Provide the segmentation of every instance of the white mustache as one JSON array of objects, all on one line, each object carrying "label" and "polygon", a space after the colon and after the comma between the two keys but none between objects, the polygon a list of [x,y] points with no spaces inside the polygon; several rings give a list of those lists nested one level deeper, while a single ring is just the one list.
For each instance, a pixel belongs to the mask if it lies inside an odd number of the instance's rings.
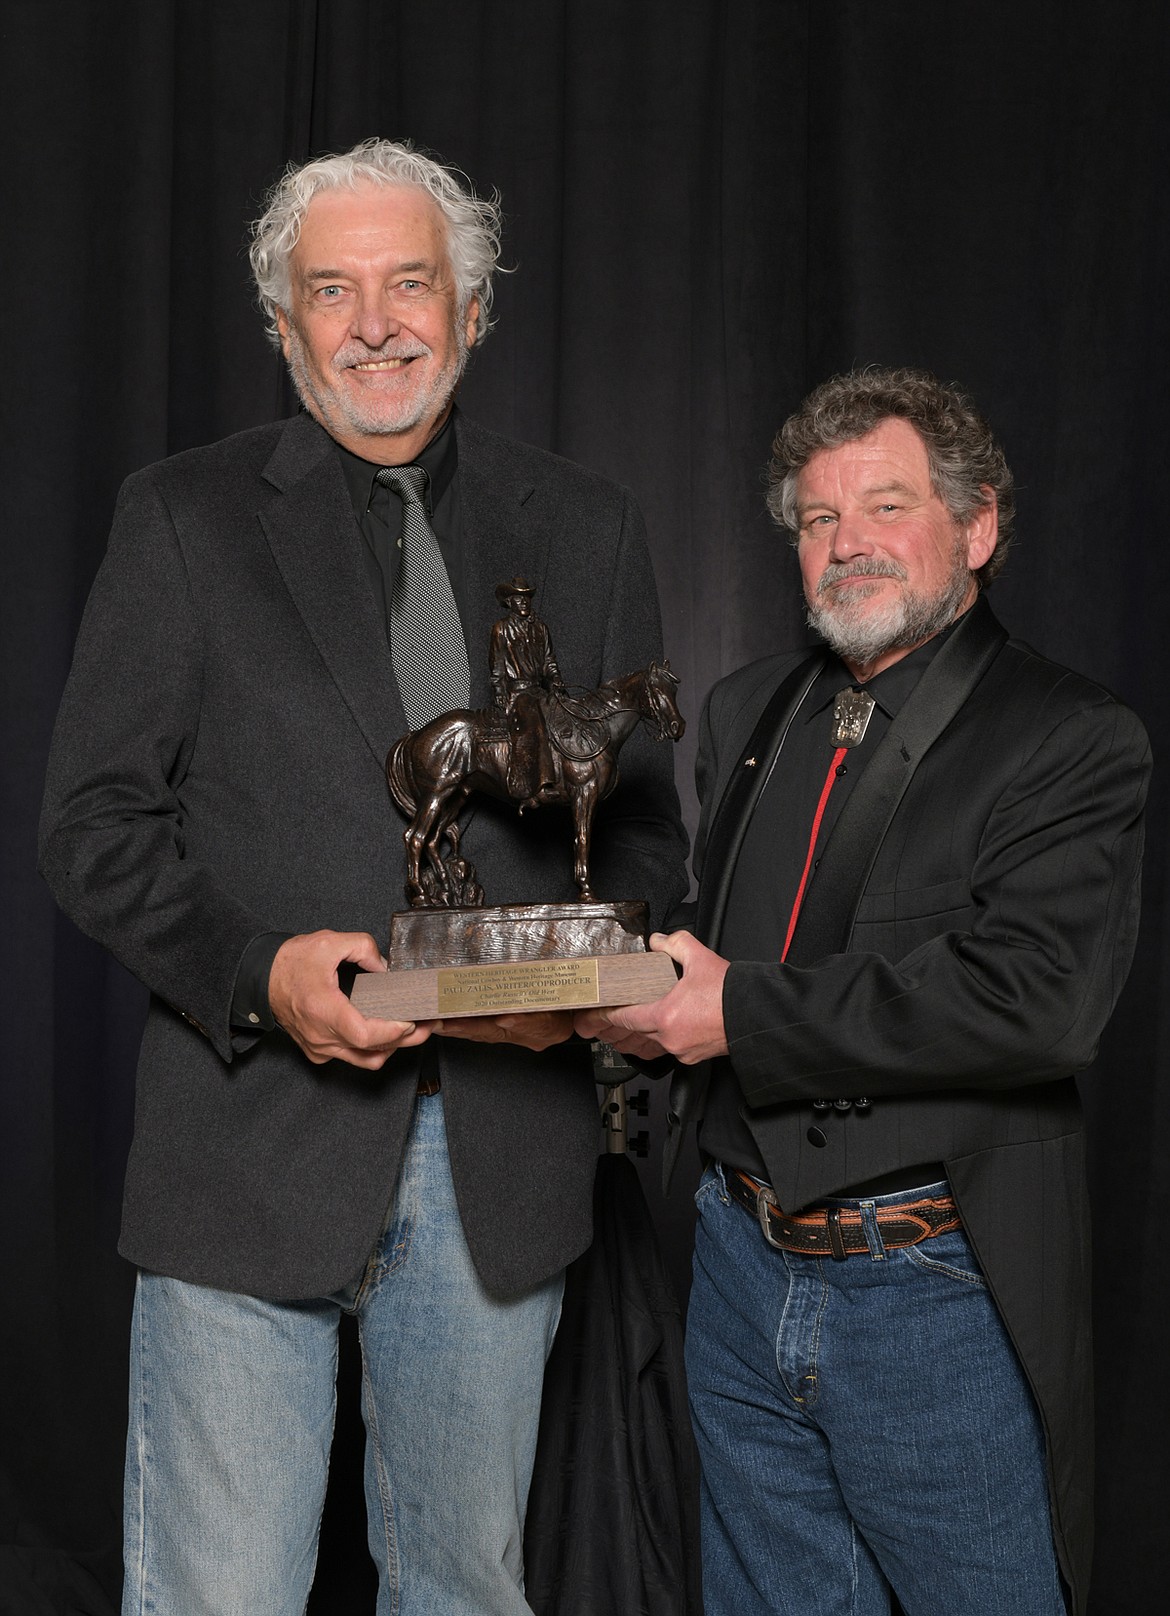
[{"label": "white mustache", "polygon": [[333,357],[332,364],[335,369],[340,370],[359,364],[368,364],[395,359],[406,360],[430,356],[431,350],[424,344],[416,341],[408,344],[400,343],[384,345],[380,350],[372,350],[359,343],[352,343],[338,350]]},{"label": "white mustache", "polygon": [[907,576],[906,569],[895,562],[873,558],[860,558],[852,563],[829,564],[825,569],[817,583],[816,590],[818,594],[826,592],[835,584],[853,578],[874,578],[889,577],[904,582]]}]

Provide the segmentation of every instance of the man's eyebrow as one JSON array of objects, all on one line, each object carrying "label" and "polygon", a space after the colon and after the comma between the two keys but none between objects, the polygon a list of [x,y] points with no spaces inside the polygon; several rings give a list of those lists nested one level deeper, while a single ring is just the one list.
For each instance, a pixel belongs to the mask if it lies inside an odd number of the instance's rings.
[{"label": "man's eyebrow", "polygon": [[[352,271],[329,268],[315,268],[305,271],[303,278],[306,282],[327,282],[354,279]],[[417,260],[394,265],[394,274],[409,274],[424,272],[433,276],[437,272],[435,264],[429,261]]]},{"label": "man's eyebrow", "polygon": [[836,506],[833,501],[826,499],[810,499],[797,502],[796,511],[798,517],[802,517],[808,512],[814,510],[835,510]]},{"label": "man's eyebrow", "polygon": [[882,494],[893,493],[912,498],[920,498],[920,491],[898,480],[892,480],[887,482],[869,486],[862,491],[862,497],[871,497]]},{"label": "man's eyebrow", "polygon": [[[895,494],[916,500],[921,497],[920,490],[895,479],[885,482],[868,486],[861,490],[861,499],[867,499],[886,494]],[[838,508],[832,499],[813,499],[798,502],[796,508],[797,516],[802,517],[812,510],[832,511]]]}]

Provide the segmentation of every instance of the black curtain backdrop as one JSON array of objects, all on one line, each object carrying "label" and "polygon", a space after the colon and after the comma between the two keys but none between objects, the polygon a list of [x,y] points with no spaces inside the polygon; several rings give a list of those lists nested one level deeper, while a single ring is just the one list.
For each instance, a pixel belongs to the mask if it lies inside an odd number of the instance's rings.
[{"label": "black curtain backdrop", "polygon": [[[502,193],[508,225],[497,329],[467,375],[464,406],[493,428],[553,449],[633,486],[647,515],[673,661],[692,720],[712,680],[744,660],[803,640],[795,566],[762,509],[761,474],[774,428],[813,383],[856,362],[923,364],[968,386],[1001,432],[1020,485],[1019,546],[992,600],[1016,633],[1114,688],[1142,714],[1163,757],[1168,723],[1162,672],[1170,581],[1158,538],[1165,511],[1168,7],[1146,0],[1090,5],[1052,0],[448,0],[447,5],[345,0],[0,0],[0,126],[3,132],[3,466],[2,999],[0,1613],[101,1612],[115,1608],[129,1270],[114,1254],[142,990],[56,913],[34,870],[34,829],[52,719],[120,480],[142,464],[290,411],[291,398],[250,297],[242,226],[283,164],[375,134],[412,138]],[[1151,803],[1145,918],[1136,968],[1083,1093],[1090,1114],[1097,1234],[1100,1508],[1094,1616],[1162,1611],[1168,1422],[1166,1347],[1167,1087],[1166,776]],[[314,1608],[371,1611],[361,1529],[341,1464]],[[658,1201],[652,1162],[646,1179],[674,1271],[685,1274],[689,1200]],[[679,777],[693,819],[687,751]]]}]

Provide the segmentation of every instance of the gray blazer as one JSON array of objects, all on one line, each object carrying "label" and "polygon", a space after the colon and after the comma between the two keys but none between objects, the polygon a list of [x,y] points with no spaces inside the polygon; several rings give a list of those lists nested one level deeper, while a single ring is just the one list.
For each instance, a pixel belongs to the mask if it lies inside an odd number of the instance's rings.
[{"label": "gray blazer", "polygon": [[[120,1249],[133,1263],[188,1280],[280,1299],[328,1294],[357,1275],[381,1231],[412,1110],[418,1055],[402,1051],[377,1075],[336,1062],[316,1068],[284,1034],[242,1035],[228,1023],[236,971],[246,944],[265,931],[368,930],[386,947],[390,912],[404,906],[403,821],[390,802],[382,766],[391,743],[407,729],[340,465],[324,430],[304,415],[177,456],[131,476],[122,489],[108,552],[89,599],[54,738],[42,822],[42,869],[63,908],[146,984],[153,994],[141,1052]],[[657,598],[639,514],[627,492],[557,457],[507,441],[460,417],[457,421],[460,491],[467,548],[472,705],[490,700],[486,654],[498,582],[523,573],[534,586],[567,682],[591,686],[661,656]],[[598,1114],[588,1049],[578,1041],[544,1053],[439,1040],[452,1171],[469,1245],[483,1281],[495,1294],[515,1294],[557,1270],[588,1244]],[[601,896],[650,899],[656,923],[683,891],[685,847],[668,753],[639,732],[623,751],[621,782],[595,823],[596,885]],[[479,800],[462,843],[493,903],[573,897],[569,821],[555,810],[519,819],[506,805]]]},{"label": "gray blazer", "polygon": [[[734,962],[725,980],[724,1005],[730,1053],[749,1121],[781,1204],[790,1210],[888,1171],[943,1159],[966,1226],[1042,1411],[1048,1443],[1057,1547],[1080,1611],[1086,1598],[1091,1537],[1092,1427],[1087,1208],[1080,1106],[1071,1074],[1089,1064],[1130,964],[1137,926],[1142,813],[1149,773],[1149,745],[1139,720],[1104,690],[1011,640],[981,599],[943,645],[853,789],[804,903],[785,971],[765,962]],[[694,858],[700,881],[695,931],[717,949],[738,847],[790,720],[820,663],[798,656],[757,661],[716,685],[703,714],[698,768],[703,810]],[[679,1071],[672,1086],[668,1172],[686,1126],[701,1112],[709,1068]],[[815,1113],[813,1099],[869,1098],[869,1108]]]}]

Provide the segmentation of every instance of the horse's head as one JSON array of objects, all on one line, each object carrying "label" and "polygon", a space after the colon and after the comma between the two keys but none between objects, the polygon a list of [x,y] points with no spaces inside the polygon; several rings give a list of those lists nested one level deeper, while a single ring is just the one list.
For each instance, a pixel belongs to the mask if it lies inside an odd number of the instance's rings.
[{"label": "horse's head", "polygon": [[676,699],[679,678],[671,670],[666,660],[661,666],[653,661],[644,673],[643,700],[640,705],[642,714],[657,727],[656,739],[678,741],[685,732],[685,722],[679,710]]}]

